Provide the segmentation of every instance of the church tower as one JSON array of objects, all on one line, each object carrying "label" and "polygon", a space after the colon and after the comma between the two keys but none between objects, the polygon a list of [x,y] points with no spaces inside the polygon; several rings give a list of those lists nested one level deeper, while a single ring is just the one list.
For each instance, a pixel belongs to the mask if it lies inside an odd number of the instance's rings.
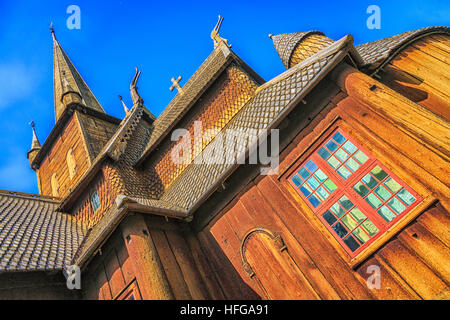
[{"label": "church tower", "polygon": [[91,166],[105,144],[115,132],[121,120],[106,114],[104,110],[57,40],[53,28],[51,28],[53,43],[53,68],[55,125],[44,144],[40,145],[33,127],[33,139],[32,148],[28,153],[31,167],[37,174],[39,190],[40,194],[53,196],[59,198],[65,197],[77,183],[82,176]]}]

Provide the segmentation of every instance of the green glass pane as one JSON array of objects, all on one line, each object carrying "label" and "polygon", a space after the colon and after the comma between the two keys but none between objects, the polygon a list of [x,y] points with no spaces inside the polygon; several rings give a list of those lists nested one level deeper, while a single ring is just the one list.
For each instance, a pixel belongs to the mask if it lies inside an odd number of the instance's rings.
[{"label": "green glass pane", "polygon": [[394,180],[393,178],[389,177],[385,180],[384,184],[386,187],[394,193],[401,189],[401,185]]},{"label": "green glass pane", "polygon": [[332,228],[337,234],[340,238],[343,238],[348,232],[340,222],[337,222]]},{"label": "green glass pane", "polygon": [[349,154],[353,154],[357,149],[357,147],[353,145],[350,141],[347,141],[343,146],[343,147]]},{"label": "green glass pane", "polygon": [[350,158],[350,160],[349,158],[345,164],[352,172],[354,172],[359,169],[360,166],[359,163],[352,158]]},{"label": "green glass pane", "polygon": [[346,212],[338,203],[335,203],[330,209],[338,218],[342,217]]},{"label": "green glass pane", "polygon": [[319,168],[314,174],[315,177],[321,182],[325,181],[328,178]]},{"label": "green glass pane", "polygon": [[335,169],[341,164],[334,156],[331,156],[327,161],[328,164]]},{"label": "green glass pane", "polygon": [[349,155],[342,149],[340,149],[336,151],[335,155],[341,162],[345,162],[349,157]]},{"label": "green glass pane", "polygon": [[348,214],[341,218],[341,222],[350,230],[354,230],[352,229],[356,228],[357,224],[355,220],[353,220],[349,214]]},{"label": "green glass pane", "polygon": [[375,194],[379,196],[383,201],[387,201],[391,196],[391,194],[384,186],[380,185],[375,190]]},{"label": "green glass pane", "polygon": [[384,206],[377,210],[377,212],[385,221],[389,222],[395,218],[397,216],[386,206]]},{"label": "green glass pane", "polygon": [[361,227],[358,227],[357,229],[353,231],[353,235],[359,240],[359,242],[363,244],[369,240],[370,238],[363,230]]},{"label": "green glass pane", "polygon": [[346,179],[352,175],[352,174],[345,166],[341,166],[337,171],[342,178]]},{"label": "green glass pane", "polygon": [[327,179],[324,183],[323,185],[327,188],[330,193],[331,193],[337,189],[337,186],[329,179]]},{"label": "green glass pane", "polygon": [[327,197],[328,199],[329,194],[322,186],[320,187],[316,190],[316,192],[324,201]]},{"label": "green glass pane", "polygon": [[367,217],[356,207],[354,207],[350,212],[350,213],[355,220],[359,223],[361,223]]},{"label": "green glass pane", "polygon": [[373,193],[371,193],[364,199],[375,209],[376,209],[383,204],[382,203]]},{"label": "green glass pane", "polygon": [[347,196],[343,195],[345,196],[342,196],[339,200],[340,204],[343,206],[346,211],[347,211],[351,208],[353,207],[353,203],[347,198]]},{"label": "green glass pane", "polygon": [[368,159],[368,157],[360,150],[358,150],[353,156],[360,164],[364,164]]},{"label": "green glass pane", "polygon": [[369,191],[363,183],[359,182],[353,187],[356,192],[362,197],[366,196],[369,192]]},{"label": "green glass pane", "polygon": [[378,166],[375,166],[371,171],[372,174],[380,181],[381,181],[387,176],[388,176],[386,172]]},{"label": "green glass pane", "polygon": [[392,199],[387,202],[387,204],[392,210],[398,214],[402,213],[406,208],[396,197],[393,197]]},{"label": "green glass pane", "polygon": [[416,198],[405,189],[402,189],[397,195],[401,200],[409,206],[416,201]]},{"label": "green glass pane", "polygon": [[307,183],[313,190],[317,188],[319,186],[319,182],[313,177],[310,177],[307,181]]},{"label": "green glass pane", "polygon": [[370,174],[368,174],[362,178],[362,181],[370,188],[368,189],[372,189],[379,184],[378,183]]},{"label": "green glass pane", "polygon": [[379,229],[369,220],[368,219],[361,224],[363,225],[361,225],[364,229],[369,235],[371,237],[378,233]]}]

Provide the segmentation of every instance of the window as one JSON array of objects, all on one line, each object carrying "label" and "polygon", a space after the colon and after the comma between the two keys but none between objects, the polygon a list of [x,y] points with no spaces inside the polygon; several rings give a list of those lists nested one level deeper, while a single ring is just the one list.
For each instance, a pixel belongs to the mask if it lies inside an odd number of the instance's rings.
[{"label": "window", "polygon": [[297,191],[345,250],[353,257],[362,251],[420,202],[419,195],[368,153],[360,147],[346,134],[342,130],[338,129],[306,160],[294,174],[290,176],[289,182]]},{"label": "window", "polygon": [[71,150],[70,148],[66,156],[66,160],[69,172],[69,176],[71,180],[72,180],[75,175],[77,170],[77,166],[75,160],[75,159],[72,148]]},{"label": "window", "polygon": [[51,177],[51,183],[52,193],[53,197],[59,197],[60,193],[60,191],[58,179],[58,175],[57,173],[53,173]]},{"label": "window", "polygon": [[99,208],[101,205],[99,197],[97,192],[94,192],[91,197],[91,202],[94,212],[96,212]]}]

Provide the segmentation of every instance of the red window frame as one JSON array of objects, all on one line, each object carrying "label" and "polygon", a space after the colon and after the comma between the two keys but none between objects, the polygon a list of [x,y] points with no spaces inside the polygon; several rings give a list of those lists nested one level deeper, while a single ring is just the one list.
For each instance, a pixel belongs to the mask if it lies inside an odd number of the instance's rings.
[{"label": "red window frame", "polygon": [[[360,253],[382,235],[422,201],[422,198],[412,189],[366,150],[349,135],[339,128],[331,133],[314,151],[307,159],[302,162],[288,178],[289,183],[297,192],[339,243],[352,258],[356,257]],[[337,152],[339,148],[344,150],[342,146],[348,141],[365,154],[368,158],[361,166],[350,175],[346,180],[322,158],[318,153],[330,140],[337,132],[347,139],[334,151]],[[323,173],[334,183],[337,188],[326,198],[318,205],[314,207],[308,198],[300,191],[300,187],[304,185],[309,178],[303,179],[303,183],[298,187],[292,178],[297,175],[301,169],[305,167],[309,160],[312,160]],[[409,192],[416,200],[408,205],[404,200],[401,204],[407,208],[397,215],[391,221],[387,222],[365,199],[370,193],[382,203],[377,209],[379,209],[390,201],[399,201],[399,196],[395,197],[402,188]],[[378,165],[387,175],[376,185],[363,198],[353,187]],[[357,220],[357,227],[351,230],[345,225],[347,233],[342,237],[331,227],[335,225],[356,207],[365,215],[366,219],[359,222]],[[345,195],[354,205],[340,217],[333,215],[337,220],[330,225],[323,216],[329,209]],[[370,220],[379,231],[363,244],[353,233],[357,228],[362,230],[361,225],[365,220]],[[389,176],[401,187],[397,192],[387,191],[390,196],[386,201],[374,192],[381,186],[386,187],[383,182],[387,182]],[[343,240],[351,235],[358,240],[359,247],[353,251],[350,248]],[[319,184],[316,191],[321,187],[325,188],[324,184],[326,180],[315,179]],[[358,152],[355,151],[351,154],[353,155]],[[308,170],[311,178],[312,173]],[[347,155],[352,156],[347,151]],[[342,222],[340,226],[345,226]],[[356,219],[352,219],[354,223]],[[325,189],[329,192],[330,189]]]}]

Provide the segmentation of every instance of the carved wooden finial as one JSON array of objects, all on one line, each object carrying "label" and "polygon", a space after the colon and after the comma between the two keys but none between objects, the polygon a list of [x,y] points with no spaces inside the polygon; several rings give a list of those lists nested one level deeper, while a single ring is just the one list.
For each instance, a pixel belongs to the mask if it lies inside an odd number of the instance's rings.
[{"label": "carved wooden finial", "polygon": [[123,100],[121,95],[118,95],[119,98],[124,108],[125,114],[127,115],[129,114],[129,110]]},{"label": "carved wooden finial", "polygon": [[224,18],[219,15],[218,17],[218,21],[211,33],[211,38],[214,42],[214,48],[216,48],[220,43],[224,43],[227,47],[231,48],[231,45],[229,45],[227,40],[221,37],[220,38],[219,32]]},{"label": "carved wooden finial", "polygon": [[130,91],[133,103],[133,107],[135,105],[143,105],[144,102],[141,96],[139,95],[138,90],[137,84],[141,71],[140,72],[136,66],[136,72],[130,85]]},{"label": "carved wooden finial", "polygon": [[268,37],[272,39],[273,39],[274,35],[273,34],[269,34]]},{"label": "carved wooden finial", "polygon": [[182,87],[179,84],[180,80],[181,82],[182,77],[180,75],[176,80],[173,78],[171,78],[171,82],[173,83],[171,87],[169,88],[171,92],[172,91],[176,88],[180,94],[184,94],[183,93]]}]

